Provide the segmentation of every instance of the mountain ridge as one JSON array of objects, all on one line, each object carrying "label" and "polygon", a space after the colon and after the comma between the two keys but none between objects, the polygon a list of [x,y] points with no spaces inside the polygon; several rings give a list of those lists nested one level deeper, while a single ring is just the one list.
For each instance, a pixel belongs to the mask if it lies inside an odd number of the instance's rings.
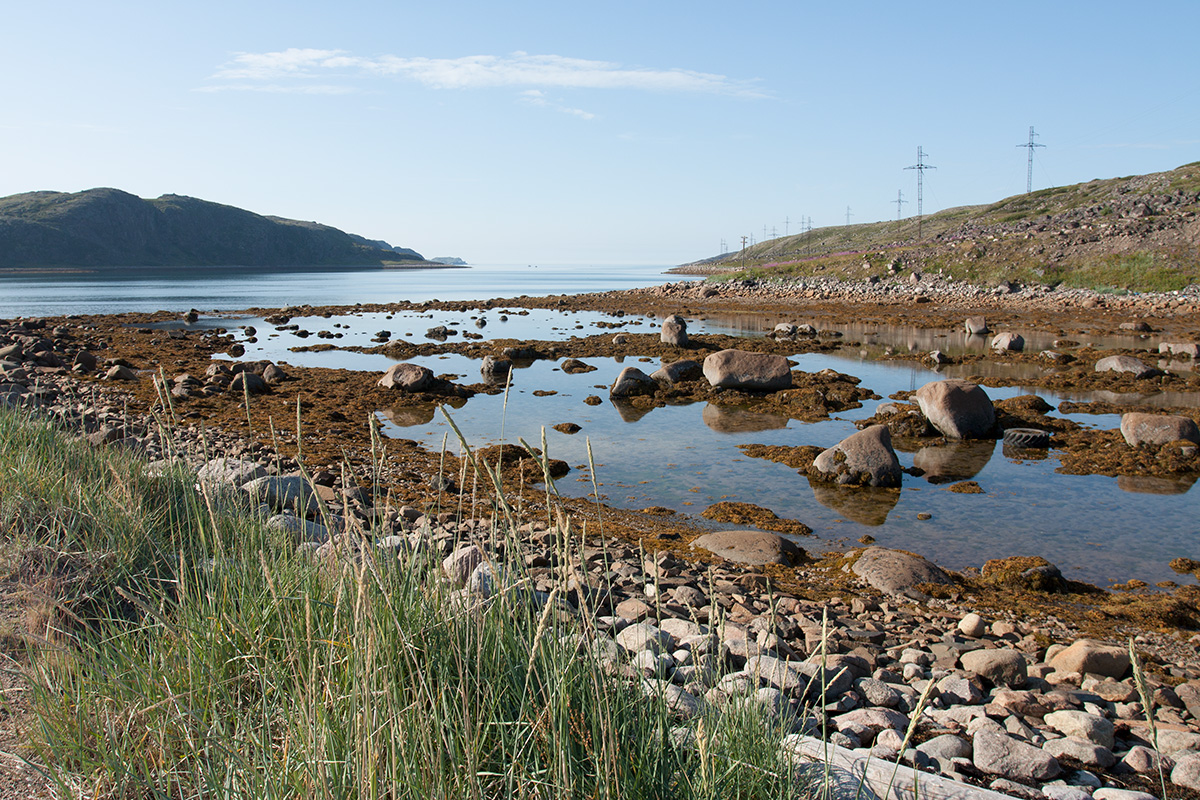
[{"label": "mountain ridge", "polygon": [[0,268],[21,268],[223,266],[261,267],[430,265],[418,252],[320,224],[257,214],[248,210],[182,195],[168,194],[146,200],[118,189],[102,187],[76,192],[34,191],[0,198]]}]

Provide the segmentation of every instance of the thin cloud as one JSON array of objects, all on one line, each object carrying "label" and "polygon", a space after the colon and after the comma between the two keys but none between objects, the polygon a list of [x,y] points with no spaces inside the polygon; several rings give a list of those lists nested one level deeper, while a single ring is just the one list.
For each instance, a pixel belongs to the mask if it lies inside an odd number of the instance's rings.
[{"label": "thin cloud", "polygon": [[553,101],[541,90],[532,89],[523,91],[519,95],[519,100],[524,104],[539,107],[549,108],[558,112],[579,117],[585,120],[593,120],[597,115],[582,109],[565,106]]},{"label": "thin cloud", "polygon": [[240,53],[213,74],[208,90],[242,90],[263,82],[280,87],[279,81],[329,80],[332,76],[347,80],[369,77],[389,77],[410,80],[433,89],[460,89],[506,87],[625,89],[663,92],[700,93],[763,99],[769,96],[755,81],[739,80],[722,75],[675,68],[661,69],[630,67],[611,62],[517,52],[507,56],[479,55],[448,59],[386,55],[372,58],[355,56],[339,50],[289,48],[283,51],[260,53]]}]

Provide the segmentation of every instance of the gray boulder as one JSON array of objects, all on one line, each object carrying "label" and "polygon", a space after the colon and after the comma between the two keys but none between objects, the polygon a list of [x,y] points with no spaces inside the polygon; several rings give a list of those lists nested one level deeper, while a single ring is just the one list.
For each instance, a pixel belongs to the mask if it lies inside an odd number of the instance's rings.
[{"label": "gray boulder", "polygon": [[806,559],[806,552],[793,542],[777,534],[762,531],[744,530],[718,531],[700,536],[692,542],[692,546],[704,549],[730,561],[753,565],[775,564],[790,565]]},{"label": "gray boulder", "polygon": [[1126,442],[1132,447],[1147,445],[1160,446],[1174,441],[1186,440],[1200,445],[1200,431],[1194,421],[1189,418],[1178,415],[1131,412],[1122,415],[1120,429]]},{"label": "gray boulder", "polygon": [[1023,352],[1025,344],[1024,339],[1018,334],[1011,332],[1002,332],[993,337],[990,343],[990,349],[1000,351]]},{"label": "gray boulder", "polygon": [[851,571],[877,589],[890,594],[901,593],[921,583],[948,585],[953,584],[953,579],[943,570],[922,557],[901,551],[877,547],[869,547],[855,562]]},{"label": "gray boulder", "polygon": [[660,336],[660,341],[665,344],[677,347],[686,347],[688,343],[688,338],[686,322],[680,315],[671,315],[664,320]]},{"label": "gray boulder", "polygon": [[1025,784],[1035,784],[1053,780],[1061,774],[1062,768],[1052,755],[1033,745],[1020,741],[992,727],[982,727],[973,734],[973,762],[976,768],[983,772]]},{"label": "gray boulder", "polygon": [[1139,379],[1161,374],[1158,370],[1150,367],[1138,359],[1128,355],[1115,355],[1103,358],[1097,361],[1094,368],[1096,372],[1110,371],[1130,374]]},{"label": "gray boulder", "polygon": [[964,324],[965,332],[969,335],[981,335],[986,334],[990,331],[984,317],[980,316],[967,317]]},{"label": "gray boulder", "polygon": [[960,658],[963,669],[972,672],[997,686],[1014,687],[1023,686],[1027,679],[1027,665],[1024,655],[1018,651],[1006,648],[976,650],[963,653]]},{"label": "gray boulder", "polygon": [[1159,346],[1159,353],[1162,355],[1170,355],[1180,357],[1196,359],[1200,359],[1200,344],[1192,343],[1174,343],[1162,342]]},{"label": "gray boulder", "polygon": [[264,476],[248,482],[241,487],[256,502],[265,504],[277,511],[291,510],[299,513],[317,507],[317,495],[311,484],[304,477],[297,475],[289,476]]},{"label": "gray boulder", "polygon": [[200,467],[196,475],[198,483],[202,485],[223,485],[239,486],[266,475],[266,468],[252,461],[223,457],[210,460]]},{"label": "gray boulder", "polygon": [[610,388],[610,397],[621,398],[642,395],[653,395],[657,388],[657,383],[638,368],[630,366],[623,369]]},{"label": "gray boulder", "polygon": [[1059,710],[1044,715],[1044,722],[1055,730],[1069,737],[1076,737],[1110,749],[1114,746],[1114,724],[1104,717],[1082,711],[1070,710]]},{"label": "gray boulder", "polygon": [[480,371],[482,376],[485,380],[489,380],[502,378],[508,375],[512,368],[513,364],[511,360],[487,355],[482,361]]},{"label": "gray boulder", "polygon": [[995,412],[992,402],[983,389],[974,383],[959,379],[949,379],[927,383],[919,389],[914,396],[923,414],[936,429],[946,437],[956,439],[983,438],[991,432],[995,424]]},{"label": "gray boulder", "polygon": [[1062,672],[1088,673],[1121,679],[1130,667],[1130,658],[1127,650],[1123,647],[1108,645],[1089,639],[1079,639],[1050,658],[1049,664],[1055,671]]},{"label": "gray boulder", "polygon": [[898,459],[892,447],[890,433],[886,425],[878,424],[855,433],[820,454],[813,460],[810,476],[844,485],[865,485],[875,487],[896,487],[901,485],[902,472]]},{"label": "gray boulder", "polygon": [[703,373],[701,365],[698,361],[684,359],[671,362],[661,367],[650,375],[653,380],[664,383],[673,384],[686,380],[698,379]]},{"label": "gray boulder", "polygon": [[717,388],[729,388],[756,391],[776,391],[789,388],[791,384],[791,373],[786,358],[779,355],[746,352],[734,349],[726,349],[707,356],[703,363],[703,372],[710,385]]},{"label": "gray boulder", "polygon": [[377,384],[382,387],[408,392],[420,392],[425,391],[433,386],[436,380],[432,371],[425,367],[403,362],[391,366],[383,375]]}]

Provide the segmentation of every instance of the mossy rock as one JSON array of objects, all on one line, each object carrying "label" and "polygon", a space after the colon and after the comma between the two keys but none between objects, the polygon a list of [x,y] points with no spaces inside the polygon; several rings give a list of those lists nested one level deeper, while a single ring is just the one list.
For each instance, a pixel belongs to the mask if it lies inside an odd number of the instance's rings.
[{"label": "mossy rock", "polygon": [[1058,568],[1040,556],[1015,556],[1006,558],[989,560],[981,568],[981,577],[984,582],[1004,587],[1054,593],[1066,591],[1067,586],[1066,582]]}]

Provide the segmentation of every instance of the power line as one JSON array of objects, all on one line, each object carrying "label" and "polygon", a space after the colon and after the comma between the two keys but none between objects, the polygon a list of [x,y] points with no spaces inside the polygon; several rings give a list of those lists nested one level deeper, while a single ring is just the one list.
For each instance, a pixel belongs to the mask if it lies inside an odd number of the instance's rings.
[{"label": "power line", "polygon": [[1027,194],[1030,194],[1032,190],[1032,175],[1034,150],[1038,147],[1045,147],[1046,145],[1035,143],[1034,139],[1036,135],[1033,125],[1029,126],[1029,139],[1027,143],[1017,145],[1017,147],[1027,148],[1028,152],[1027,175]]},{"label": "power line", "polygon": [[918,220],[918,231],[917,242],[921,241],[922,237],[923,209],[923,172],[928,169],[936,169],[936,167],[924,163],[925,155],[921,146],[918,146],[918,157],[917,164],[904,168],[917,170],[918,202],[917,214]]},{"label": "power line", "polygon": [[853,216],[851,212],[851,207],[848,205],[846,208],[846,225],[848,226],[851,224],[850,221],[851,216]]},{"label": "power line", "polygon": [[889,202],[897,204],[897,222],[899,222],[901,218],[901,205],[910,202],[903,199],[903,195],[902,190],[898,190],[897,199]]},{"label": "power line", "polygon": [[726,248],[727,246],[725,238],[721,238],[720,243],[720,248],[719,252],[723,254],[726,252]]},{"label": "power line", "polygon": [[790,217],[785,217],[785,236],[789,235]]}]

